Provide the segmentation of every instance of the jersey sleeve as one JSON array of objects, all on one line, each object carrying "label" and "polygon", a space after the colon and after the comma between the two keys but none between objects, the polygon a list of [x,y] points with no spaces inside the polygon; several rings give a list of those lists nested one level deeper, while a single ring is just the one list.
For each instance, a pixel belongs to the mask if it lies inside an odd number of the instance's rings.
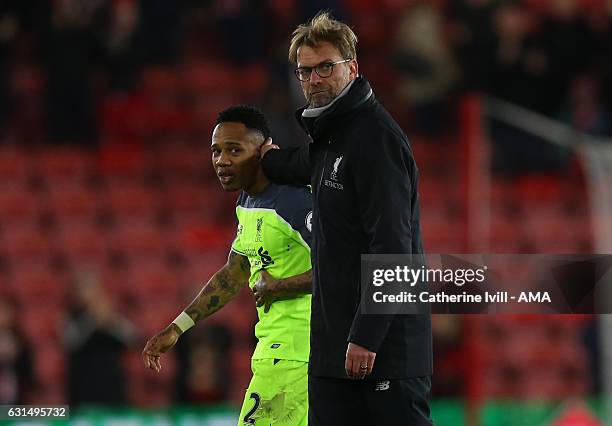
[{"label": "jersey sleeve", "polygon": [[277,209],[278,214],[289,224],[292,230],[292,238],[296,239],[298,243],[305,244],[310,250],[312,239],[311,233],[312,227],[312,195],[309,187],[284,186]]},{"label": "jersey sleeve", "polygon": [[238,206],[241,206],[243,201],[244,195],[245,194],[241,193],[237,200],[236,205],[236,215],[238,223],[235,237],[233,242],[231,246],[231,250],[242,255],[246,256],[242,244],[242,225],[240,222],[240,217],[238,214]]}]

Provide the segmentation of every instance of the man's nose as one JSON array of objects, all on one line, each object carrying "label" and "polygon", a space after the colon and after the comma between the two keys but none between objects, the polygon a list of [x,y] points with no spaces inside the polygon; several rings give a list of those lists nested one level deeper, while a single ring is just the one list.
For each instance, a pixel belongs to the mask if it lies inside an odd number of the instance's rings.
[{"label": "man's nose", "polygon": [[229,165],[231,164],[229,156],[222,151],[218,157],[217,156],[216,164],[219,165]]},{"label": "man's nose", "polygon": [[316,73],[314,69],[313,69],[310,75],[310,84],[315,84],[315,85],[321,82],[322,80],[322,78]]}]

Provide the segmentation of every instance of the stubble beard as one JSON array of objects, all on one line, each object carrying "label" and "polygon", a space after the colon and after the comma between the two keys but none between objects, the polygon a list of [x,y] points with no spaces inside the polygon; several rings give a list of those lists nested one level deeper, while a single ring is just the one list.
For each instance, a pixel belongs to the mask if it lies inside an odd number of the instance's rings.
[{"label": "stubble beard", "polygon": [[333,101],[337,95],[337,94],[332,95],[332,96],[325,94],[325,96],[321,96],[322,95],[318,94],[319,96],[314,96],[312,95],[308,96],[305,92],[305,96],[309,106],[309,108],[316,108],[323,107],[327,105]]},{"label": "stubble beard", "polygon": [[[306,93],[304,93],[310,109],[311,108],[318,108],[326,106],[336,99],[349,82],[348,79],[344,85],[343,85],[341,90],[336,93],[332,93],[331,96],[327,95],[323,97],[319,97],[315,100],[312,95],[308,97]],[[332,87],[329,88],[332,89]]]},{"label": "stubble beard", "polygon": [[323,107],[327,105],[331,102],[331,100],[326,98],[327,99],[325,99],[321,101],[313,101],[308,104],[312,107],[310,108],[316,108]]}]

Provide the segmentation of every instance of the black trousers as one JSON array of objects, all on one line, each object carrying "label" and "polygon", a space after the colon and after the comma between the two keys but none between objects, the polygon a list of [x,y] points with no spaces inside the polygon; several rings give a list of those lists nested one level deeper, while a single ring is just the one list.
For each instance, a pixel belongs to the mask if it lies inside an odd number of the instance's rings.
[{"label": "black trousers", "polygon": [[318,377],[309,376],[309,426],[340,426],[344,425],[377,426],[396,425],[415,426],[433,426],[427,399],[431,386],[431,378],[427,376],[407,379],[383,380],[354,380]]}]

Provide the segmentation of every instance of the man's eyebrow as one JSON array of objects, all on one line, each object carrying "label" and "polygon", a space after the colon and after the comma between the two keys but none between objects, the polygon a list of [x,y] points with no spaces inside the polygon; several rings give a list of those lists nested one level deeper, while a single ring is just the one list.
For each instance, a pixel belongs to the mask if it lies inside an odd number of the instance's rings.
[{"label": "man's eyebrow", "polygon": [[322,61],[315,64],[311,66],[307,66],[303,65],[298,67],[299,68],[313,68],[319,65],[326,64],[324,63],[336,62],[331,59],[326,59]]},{"label": "man's eyebrow", "polygon": [[[231,141],[225,141],[221,142],[227,145],[236,145],[241,146],[242,144],[242,142],[229,140]],[[218,146],[222,143],[220,142],[213,142],[211,145],[212,148],[214,146]]]}]

